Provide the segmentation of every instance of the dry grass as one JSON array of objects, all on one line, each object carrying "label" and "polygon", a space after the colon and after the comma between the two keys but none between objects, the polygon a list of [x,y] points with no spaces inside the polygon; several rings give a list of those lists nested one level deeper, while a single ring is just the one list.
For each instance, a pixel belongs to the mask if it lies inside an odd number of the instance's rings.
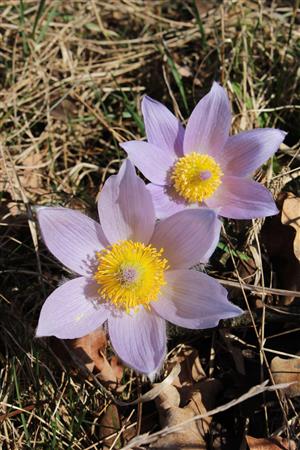
[{"label": "dry grass", "polygon": [[[290,133],[277,157],[257,174],[257,178],[271,186],[276,196],[289,179],[289,171],[296,169],[299,158],[299,83],[297,75],[299,60],[298,2],[226,1],[221,5],[214,2],[168,0],[54,1],[9,0],[0,4],[0,90],[1,155],[0,166],[1,222],[1,300],[0,357],[2,362],[0,393],[2,404],[0,441],[4,448],[100,449],[102,445],[100,418],[108,403],[97,383],[83,379],[69,372],[45,343],[34,339],[34,331],[41,306],[46,296],[68,272],[63,270],[41,243],[34,218],[34,205],[58,204],[94,213],[97,192],[106,178],[117,170],[124,155],[118,144],[128,139],[145,136],[139,109],[140,99],[145,92],[168,105],[179,117],[186,119],[196,102],[217,78],[228,90],[234,111],[233,132],[260,126],[277,126]],[[272,286],[271,275],[263,270],[264,251],[259,244],[260,223],[251,229],[229,222],[224,229],[225,250],[219,250],[210,272],[223,278],[240,280],[241,260],[255,250],[255,269],[247,283]],[[251,340],[257,351],[255,358],[261,370],[261,377],[268,376],[268,359],[263,350],[264,338],[272,318],[264,309],[261,317],[251,311],[247,291],[243,291],[244,298],[240,295],[241,306],[249,305],[249,315],[244,324],[233,323],[237,333]],[[296,435],[296,421],[287,422],[295,413],[295,404],[273,398],[271,407],[259,405],[264,412],[263,427],[265,434],[275,431],[281,420],[284,434]],[[209,365],[212,341],[219,352],[225,344],[217,333],[210,333],[180,335],[180,339],[189,339],[198,347],[200,342],[207,347],[202,359]],[[228,359],[223,368],[220,361],[214,372],[237,381],[235,361]],[[132,417],[128,425],[132,430],[140,416],[132,407],[123,414]],[[134,376],[131,380],[132,389],[125,392],[133,398],[138,394]],[[245,417],[235,410],[239,426],[245,428]],[[113,448],[119,448],[126,438],[122,435]],[[237,438],[243,436],[240,428],[231,431]],[[233,262],[225,275],[223,270],[231,257]],[[237,385],[228,395],[235,396],[240,392]],[[293,181],[289,188],[298,191],[299,185]],[[246,247],[236,237],[242,234]],[[147,411],[144,421],[154,413]],[[248,381],[249,387],[254,379],[250,376]],[[248,384],[244,379],[240,389]],[[251,418],[247,422],[251,433]]]}]

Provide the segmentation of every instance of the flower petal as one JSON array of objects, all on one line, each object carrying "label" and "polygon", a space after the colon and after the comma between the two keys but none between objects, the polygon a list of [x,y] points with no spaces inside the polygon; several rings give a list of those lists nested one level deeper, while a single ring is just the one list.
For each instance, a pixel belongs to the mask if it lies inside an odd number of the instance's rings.
[{"label": "flower petal", "polygon": [[37,337],[48,336],[55,336],[62,339],[67,339],[78,338],[88,334],[102,325],[109,315],[109,310],[104,304],[100,303],[100,299],[97,291],[98,287],[96,283],[83,277],[79,277],[72,280],[68,281],[56,289],[46,300],[42,308],[39,319],[36,335]]},{"label": "flower petal", "polygon": [[156,218],[161,219],[165,218],[179,211],[181,211],[189,207],[190,207],[181,197],[177,195],[171,187],[167,186],[161,186],[150,183],[146,186],[151,194],[154,205],[155,210]]},{"label": "flower petal", "polygon": [[176,160],[176,154],[154,145],[143,141],[131,141],[120,144],[123,149],[127,152],[129,158],[132,162],[143,174],[147,179],[156,184],[163,185],[167,183],[168,175],[171,168],[174,164]]},{"label": "flower petal", "polygon": [[148,142],[174,154],[174,151],[178,157],[183,156],[183,144],[184,130],[179,120],[171,113],[169,109],[159,102],[145,95],[142,101],[142,112],[143,114],[146,132]]},{"label": "flower petal", "polygon": [[166,272],[166,278],[167,284],[163,287],[158,301],[151,303],[152,308],[163,318],[175,324],[183,327],[192,329],[209,328],[217,326],[219,320],[241,315],[243,312],[240,308],[230,303],[227,298],[227,291],[215,280],[211,277],[203,273],[192,270],[175,270]]},{"label": "flower petal", "polygon": [[226,91],[220,85],[214,82],[210,92],[201,99],[194,109],[188,121],[184,139],[184,153],[198,152],[211,155],[215,157],[221,152],[228,137],[231,121],[230,103]]},{"label": "flower petal", "polygon": [[270,192],[263,186],[259,183],[249,179],[230,176],[224,176],[222,185],[221,186],[212,197],[206,200],[206,204],[211,208],[219,208],[218,214],[221,216],[234,219],[251,219],[269,216],[277,214],[278,210]]},{"label": "flower petal", "polygon": [[92,274],[96,261],[96,253],[105,248],[108,244],[101,227],[99,223],[79,212],[70,209],[59,207],[41,207],[37,209],[37,216],[43,239],[48,248],[56,258],[57,258],[67,267],[78,274],[88,276]]},{"label": "flower petal", "polygon": [[157,223],[150,243],[156,248],[164,248],[163,256],[168,259],[171,269],[180,268],[188,268],[200,262],[206,262],[202,260],[204,255],[207,259],[212,253],[217,245],[221,224],[214,211],[206,208],[201,208],[197,209],[192,209],[179,212]]},{"label": "flower petal", "polygon": [[115,351],[125,364],[140,372],[148,375],[159,370],[163,362],[166,352],[166,328],[165,321],[153,312],[148,311],[141,307],[139,311],[130,315],[126,313],[109,317],[108,323],[109,333],[112,345]]},{"label": "flower petal", "polygon": [[225,145],[222,157],[224,162],[223,167],[226,175],[236,175],[240,177],[248,176],[252,173],[273,155],[277,150],[279,146],[284,140],[286,133],[280,129],[263,128],[243,132],[237,135],[229,137]]},{"label": "flower petal", "polygon": [[151,195],[146,188],[145,184],[136,174],[131,162],[127,158],[122,165],[118,174],[108,178],[99,196],[98,209],[101,224],[104,232],[108,240],[113,243],[119,240],[125,240],[129,239],[143,242],[147,244],[153,232],[155,221],[155,213]]}]

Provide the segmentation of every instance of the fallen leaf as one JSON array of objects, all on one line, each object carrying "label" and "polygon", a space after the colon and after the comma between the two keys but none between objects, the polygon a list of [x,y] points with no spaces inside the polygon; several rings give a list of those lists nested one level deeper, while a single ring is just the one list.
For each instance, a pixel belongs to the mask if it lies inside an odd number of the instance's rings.
[{"label": "fallen leaf", "polygon": [[[22,194],[20,189],[20,185],[29,199],[35,199],[35,195],[44,195],[47,191],[43,186],[42,173],[41,169],[43,168],[43,157],[42,153],[35,153],[31,152],[24,158],[22,160],[12,167],[12,163],[8,161],[5,162],[3,158],[0,161],[0,171],[1,175],[0,180],[0,191],[2,191],[4,196],[4,201],[9,209],[10,216],[14,216],[20,214],[20,204],[23,200]],[[7,203],[5,202],[6,198],[7,196]]]},{"label": "fallen leaf", "polygon": [[271,366],[271,370],[275,383],[280,383],[297,382],[284,390],[285,394],[290,397],[300,396],[300,359],[295,358],[285,359],[278,357],[272,358]]},{"label": "fallen leaf", "polygon": [[175,407],[179,407],[180,401],[180,395],[178,390],[174,385],[170,385],[165,387],[164,391],[157,397],[156,402],[158,409],[163,409],[161,410],[166,411],[171,408],[175,406]]},{"label": "fallen leaf", "polygon": [[[201,365],[200,359],[197,351],[189,346],[183,346],[180,351],[171,360],[169,364],[170,369],[176,364],[180,364],[181,368],[180,374],[174,379],[173,384],[166,387],[156,399],[155,401],[159,415],[160,423],[162,427],[171,427],[179,424],[199,414],[203,414],[210,408],[214,406],[216,397],[220,391],[222,385],[218,380],[208,379]],[[159,438],[150,448],[158,450],[166,448],[169,450],[183,448],[186,450],[202,449],[206,449],[205,435],[208,431],[211,417],[198,421],[193,421],[182,430]]]},{"label": "fallen leaf", "polygon": [[120,364],[117,364],[114,358],[113,366],[109,363],[105,355],[107,343],[106,333],[101,327],[88,335],[71,341],[71,346],[77,357],[79,357],[83,363],[91,372],[94,371],[98,374],[97,377],[101,380],[104,385],[113,389],[115,388],[122,375],[123,370],[120,371]]},{"label": "fallen leaf", "polygon": [[282,438],[279,436],[275,436],[271,438],[255,438],[251,436],[247,435],[246,440],[250,450],[296,450],[296,445],[294,441],[289,440]]},{"label": "fallen leaf", "polygon": [[172,383],[173,386],[177,387],[180,392],[180,395],[182,404],[186,404],[191,397],[194,383],[207,378],[205,373],[202,367],[197,350],[196,350],[189,346],[183,345],[178,353],[175,354],[169,361],[167,365],[167,370],[170,372],[172,368],[178,364],[180,364],[180,370],[179,374]]},{"label": "fallen leaf", "polygon": [[[179,374],[172,383],[180,392],[181,406],[187,405],[196,389],[200,391],[205,400],[206,412],[207,406],[210,410],[214,406],[214,402],[209,401],[219,392],[222,385],[219,380],[209,379],[202,367],[200,360],[199,355],[197,350],[187,345],[182,345],[180,351],[172,358],[170,360],[167,367],[170,369],[176,365],[180,364],[180,370]],[[213,396],[211,390],[217,390],[216,391]],[[204,385],[206,389],[202,389]]]},{"label": "fallen leaf", "polygon": [[[116,446],[115,448],[120,448],[120,443],[118,438],[116,442],[115,441],[116,437],[113,433],[118,433],[120,430],[122,425],[121,420],[117,406],[113,404],[109,404],[101,417],[99,422],[100,430],[100,439],[104,441],[102,449],[105,450],[109,449],[115,443]],[[111,438],[107,436],[113,435]]]},{"label": "fallen leaf", "polygon": [[296,232],[293,244],[294,253],[297,259],[300,261],[300,198],[289,192],[286,199],[284,200],[282,208],[281,221],[284,225],[288,225],[294,228]]},{"label": "fallen leaf", "polygon": [[75,117],[76,117],[77,112],[75,103],[73,99],[65,99],[61,101],[52,109],[51,110],[50,115],[56,119],[59,120],[66,122]]},{"label": "fallen leaf", "polygon": [[110,360],[110,364],[115,374],[118,381],[120,381],[123,375],[123,372],[124,368],[121,362],[117,356],[112,356]]},{"label": "fallen leaf", "polygon": [[23,161],[23,173],[19,177],[20,182],[25,189],[31,192],[39,193],[41,194],[45,192],[42,188],[42,180],[41,173],[39,169],[43,162],[43,155],[40,153],[30,153]]},{"label": "fallen leaf", "polygon": [[93,332],[87,335],[77,339],[61,340],[55,338],[50,340],[51,346],[58,357],[67,363],[73,365],[75,364],[77,369],[79,368],[86,367],[90,372],[94,372],[99,380],[107,387],[111,389],[115,389],[123,374],[123,367],[117,357],[112,357],[110,363],[107,359],[105,354],[107,343],[106,333],[101,327]]},{"label": "fallen leaf", "polygon": [[103,359],[101,353],[106,350],[107,342],[106,334],[103,329],[99,328],[93,332],[83,337],[71,340],[71,348],[75,351],[76,355],[87,368],[92,372],[96,367],[100,372],[103,368],[104,364]]},{"label": "fallen leaf", "polygon": [[[291,203],[287,203],[287,207],[283,213],[284,203],[288,198],[290,194],[288,193],[282,193],[279,198],[277,206],[282,212],[282,214],[266,218],[266,219],[261,232],[261,239],[266,248],[274,270],[276,274],[278,288],[296,291],[300,290],[300,264],[294,252],[295,244],[295,239],[296,233],[294,227],[286,225],[288,221],[287,217],[291,214],[290,211]],[[281,298],[284,305],[288,305],[294,301],[295,297],[293,296],[286,296]],[[295,217],[293,213],[291,217]],[[299,219],[296,223],[299,224]],[[294,226],[296,222],[293,222]]]},{"label": "fallen leaf", "polygon": [[[183,431],[177,432],[161,437],[152,445],[150,447],[156,450],[167,448],[169,450],[177,450],[183,448],[186,450],[203,449],[207,449],[206,444],[202,433],[203,429],[200,428],[199,422],[193,421],[191,424],[187,425]],[[195,416],[194,410],[188,405],[182,409],[178,406],[174,406],[170,400],[165,399],[160,404],[158,399],[156,403],[159,411],[160,423],[162,427],[177,425]],[[173,391],[177,389],[173,386],[169,386],[167,391],[170,397],[175,398],[176,396]],[[199,402],[199,398],[195,401]]]}]

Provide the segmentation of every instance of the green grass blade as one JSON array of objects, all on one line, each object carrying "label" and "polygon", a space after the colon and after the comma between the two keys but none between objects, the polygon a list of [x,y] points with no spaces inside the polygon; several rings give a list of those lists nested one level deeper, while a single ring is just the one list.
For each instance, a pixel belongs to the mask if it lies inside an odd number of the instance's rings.
[{"label": "green grass blade", "polygon": [[37,11],[34,22],[32,32],[32,37],[34,40],[34,36],[36,31],[37,25],[41,17],[44,10],[45,5],[46,1],[44,0],[40,0]]},{"label": "green grass blade", "polygon": [[30,52],[30,50],[27,40],[26,34],[24,29],[25,27],[25,8],[24,1],[22,0],[20,0],[19,5],[19,17],[20,29],[20,33],[22,38],[23,52],[24,57],[28,56]]},{"label": "green grass blade", "polygon": [[46,34],[49,27],[50,23],[53,19],[57,13],[57,2],[50,11],[46,20],[46,22],[42,28],[38,36],[37,41],[39,43],[43,40]]},{"label": "green grass blade", "polygon": [[[13,372],[13,376],[16,393],[17,398],[18,402],[20,408],[22,408],[21,399],[18,381],[17,374],[16,375],[15,358],[12,365]],[[30,448],[32,448],[30,442],[30,435],[27,426],[25,416],[22,412],[21,414],[20,414],[23,427],[26,440],[29,447]]]},{"label": "green grass blade", "polygon": [[196,22],[198,26],[201,38],[202,47],[204,48],[204,49],[208,47],[207,41],[206,39],[204,27],[200,16],[199,11],[196,5],[196,1],[194,0],[193,1],[193,6]]}]

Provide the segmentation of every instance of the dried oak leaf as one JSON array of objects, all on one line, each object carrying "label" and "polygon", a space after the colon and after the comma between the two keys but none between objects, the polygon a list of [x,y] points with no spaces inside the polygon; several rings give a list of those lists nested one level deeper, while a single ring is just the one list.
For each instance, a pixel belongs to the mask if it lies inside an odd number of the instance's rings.
[{"label": "dried oak leaf", "polygon": [[[157,450],[161,449],[176,450],[183,448],[186,450],[203,449],[207,448],[204,438],[203,431],[198,422],[195,421],[185,427],[183,431],[169,434],[158,439],[150,448]],[[194,403],[192,399],[187,406],[183,408],[176,406],[172,403],[177,396],[178,391],[174,386],[170,385],[160,396],[156,403],[159,413],[161,427],[177,425],[195,416],[194,409],[189,405]],[[201,403],[201,397],[194,399],[196,403]]]},{"label": "dried oak leaf", "polygon": [[[3,191],[2,198],[3,196],[2,203],[6,204],[10,216],[18,216],[22,210],[21,207],[23,197],[19,186],[21,186],[27,197],[33,201],[36,199],[35,195],[42,195],[46,193],[43,183],[42,177],[43,157],[43,153],[34,153],[32,152],[20,161],[17,164],[14,168],[4,163],[4,159],[0,160],[0,191]],[[18,181],[17,183],[16,174],[18,175]]]},{"label": "dried oak leaf", "polygon": [[196,350],[189,346],[183,345],[180,350],[176,355],[169,360],[167,366],[167,370],[170,372],[176,364],[180,364],[180,372],[172,384],[180,391],[181,404],[186,404],[191,397],[194,383],[206,379],[206,375],[201,365],[199,357],[197,350]]},{"label": "dried oak leaf", "polygon": [[[80,338],[67,340],[52,340],[52,348],[59,357],[64,361],[73,366],[75,363],[76,369],[85,367],[91,372],[95,372],[97,377],[105,387],[111,390],[116,390],[123,373],[123,367],[118,359],[115,355],[108,361],[105,355],[107,344],[107,338],[105,332],[101,327],[93,332]],[[115,433],[119,432],[122,426],[122,417],[119,413],[119,408],[113,404],[109,404],[101,414],[99,421],[99,437],[103,442],[103,449],[109,449],[114,442],[116,437]],[[118,439],[115,444],[119,444]]]},{"label": "dried oak leaf", "polygon": [[67,122],[71,119],[77,116],[77,110],[76,105],[73,99],[65,99],[59,102],[56,101],[57,105],[53,107],[51,111],[50,110],[50,115],[56,119],[62,121]]},{"label": "dried oak leaf", "polygon": [[109,363],[104,353],[107,345],[107,340],[105,331],[100,328],[86,336],[72,340],[71,346],[76,355],[89,370],[97,372],[97,377],[107,386],[114,388],[122,375],[122,370],[120,371],[120,364],[115,363],[117,362],[113,358],[113,366]]},{"label": "dried oak leaf", "polygon": [[25,190],[30,193],[43,194],[47,191],[43,188],[41,168],[43,167],[43,153],[30,153],[22,162],[22,171],[19,176],[20,182]]},{"label": "dried oak leaf", "polygon": [[67,340],[51,339],[51,347],[57,355],[61,359],[68,364],[74,366],[78,369],[85,367],[91,372],[95,372],[102,383],[106,386],[114,389],[122,377],[123,369],[122,365],[116,357],[112,357],[110,363],[106,358],[105,353],[107,345],[107,340],[105,332],[101,327],[93,332],[80,338]]},{"label": "dried oak leaf", "polygon": [[[300,264],[299,260],[296,256],[296,251],[299,256],[299,205],[300,199],[295,197],[290,193],[281,193],[276,204],[281,211],[281,215],[272,216],[267,218],[263,226],[261,233],[261,239],[266,248],[276,274],[279,288],[296,291],[300,290]],[[282,298],[283,304],[288,305],[294,301],[295,296],[287,296]],[[298,231],[295,232],[296,227]]]},{"label": "dried oak leaf", "polygon": [[295,358],[285,359],[278,357],[274,357],[271,363],[271,370],[275,384],[280,383],[297,382],[285,389],[284,393],[290,397],[295,397],[300,395],[300,359]]},{"label": "dried oak leaf", "polygon": [[288,225],[294,228],[296,232],[293,244],[294,253],[297,259],[300,261],[300,198],[289,192],[286,199],[284,200],[282,208],[281,221],[284,225]]},{"label": "dried oak leaf", "polygon": [[102,449],[106,450],[110,449],[113,444],[117,446],[114,448],[119,448],[120,444],[119,439],[115,442],[116,437],[115,434],[119,432],[122,426],[122,423],[118,408],[115,404],[109,404],[106,409],[101,418],[99,422],[99,429],[100,439],[103,440],[103,445]]},{"label": "dried oak leaf", "polygon": [[[208,379],[201,365],[198,353],[195,349],[184,345],[181,350],[171,361],[169,366],[180,363],[181,371],[178,377],[174,380],[173,384],[166,387],[162,393],[156,398],[155,402],[158,410],[160,422],[162,428],[179,424],[199,414],[204,413],[215,405],[215,400],[221,388],[221,383],[217,380]],[[151,445],[151,449],[160,449],[177,450],[183,447],[185,450],[206,449],[205,435],[208,431],[211,418],[199,421],[194,421],[185,427],[184,430],[160,437],[156,442]]]},{"label": "dried oak leaf", "polygon": [[294,441],[289,440],[282,438],[279,436],[275,436],[271,438],[255,438],[251,436],[247,435],[246,440],[250,450],[296,450],[296,445]]}]

